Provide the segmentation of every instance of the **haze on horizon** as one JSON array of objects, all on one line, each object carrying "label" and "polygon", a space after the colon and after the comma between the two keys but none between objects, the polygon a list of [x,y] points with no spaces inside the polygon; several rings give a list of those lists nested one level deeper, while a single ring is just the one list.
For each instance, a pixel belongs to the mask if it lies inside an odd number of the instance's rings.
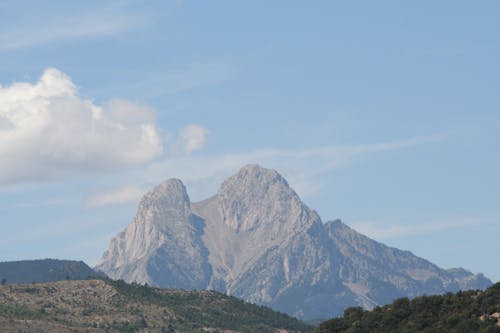
[{"label": "haze on horizon", "polygon": [[3,220],[0,242],[0,261],[51,257],[84,260],[93,266],[107,246],[110,239],[133,219],[140,195],[164,179],[178,177],[187,185],[190,197],[196,202],[215,192],[221,181],[247,163],[257,163],[281,172],[304,201],[326,221],[337,218],[380,242],[413,252],[445,268],[463,267],[498,282],[500,274],[496,256],[500,251],[500,212],[497,201],[500,196],[500,77],[499,2],[489,1],[474,3],[459,1],[404,3],[384,2],[358,4],[321,1],[312,4],[286,1],[241,3],[226,1],[203,3],[184,1],[121,2],[103,1],[57,4],[46,1],[7,1],[0,4],[0,205]]}]

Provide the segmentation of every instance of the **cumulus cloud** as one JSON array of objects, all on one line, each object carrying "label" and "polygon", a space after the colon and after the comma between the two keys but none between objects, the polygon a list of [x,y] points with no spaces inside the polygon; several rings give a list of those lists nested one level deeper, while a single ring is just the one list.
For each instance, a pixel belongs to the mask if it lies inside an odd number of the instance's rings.
[{"label": "cumulus cloud", "polygon": [[206,129],[196,124],[192,124],[180,130],[180,141],[185,151],[189,154],[194,151],[201,149],[205,145],[208,133],[210,133]]},{"label": "cumulus cloud", "polygon": [[179,130],[179,135],[173,139],[171,136],[170,140],[172,143],[172,151],[174,154],[190,155],[191,153],[204,147],[206,143],[209,132],[206,128],[196,124],[191,124]]},{"label": "cumulus cloud", "polygon": [[52,68],[46,70],[37,83],[15,83],[9,86],[0,87],[0,183],[11,183],[49,179],[65,173],[114,170],[121,168],[139,165],[152,160],[163,152],[163,145],[154,123],[153,111],[149,108],[128,101],[114,100],[103,106],[97,105],[91,101],[78,96],[76,86],[68,76],[56,69]]},{"label": "cumulus cloud", "polygon": [[138,104],[127,100],[119,99],[113,99],[107,103],[105,107],[109,112],[110,116],[115,120],[122,123],[152,122],[156,121],[156,116],[154,110],[150,107]]},{"label": "cumulus cloud", "polygon": [[117,205],[119,204],[132,203],[137,203],[145,191],[143,189],[133,186],[126,186],[117,189],[108,191],[101,193],[95,194],[89,197],[86,201],[87,205],[92,206]]}]

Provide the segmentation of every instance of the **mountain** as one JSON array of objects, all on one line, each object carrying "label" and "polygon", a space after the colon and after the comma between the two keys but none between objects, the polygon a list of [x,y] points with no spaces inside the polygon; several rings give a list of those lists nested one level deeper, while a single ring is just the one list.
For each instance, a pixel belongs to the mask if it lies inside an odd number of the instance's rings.
[{"label": "mountain", "polygon": [[106,280],[64,281],[41,284],[0,286],[0,329],[3,332],[188,332],[263,333],[311,332],[312,327],[284,314],[275,312],[268,308],[246,303],[241,300],[212,291],[194,291],[159,289],[134,284],[130,285],[120,281],[114,281]]},{"label": "mountain", "polygon": [[371,308],[378,304],[384,304],[402,296],[413,296],[472,288],[484,288],[492,283],[484,277],[462,270],[447,271],[410,253],[385,246],[358,233],[338,220],[324,224],[316,212],[305,205],[283,177],[278,172],[255,165],[248,165],[222,183],[217,193],[204,201],[192,203],[182,182],[177,179],[169,179],[148,192],[141,200],[134,221],[112,240],[97,268],[114,278],[157,286],[190,289],[213,289],[305,319],[327,318],[341,314],[344,308],[355,305]]},{"label": "mountain", "polygon": [[391,304],[383,307],[378,307],[371,311],[364,311],[360,308],[349,308],[345,310],[343,318],[335,318],[320,324],[314,333],[343,333],[366,332],[378,333],[405,332],[409,333],[436,332],[448,333],[463,332],[479,332],[500,333],[500,282],[483,292],[471,291],[452,294],[419,297],[412,300],[405,298],[398,299]]},{"label": "mountain", "polygon": [[104,277],[105,275],[101,272],[96,272],[82,261],[61,260],[51,259],[44,259],[42,260],[31,260],[4,262],[0,262],[0,280],[2,280],[2,284],[22,284],[47,282],[65,280],[83,280],[92,277]]}]

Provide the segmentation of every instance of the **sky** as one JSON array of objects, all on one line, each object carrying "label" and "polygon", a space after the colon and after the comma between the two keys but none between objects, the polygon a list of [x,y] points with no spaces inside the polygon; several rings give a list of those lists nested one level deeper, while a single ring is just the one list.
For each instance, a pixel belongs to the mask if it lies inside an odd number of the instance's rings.
[{"label": "sky", "polygon": [[109,240],[133,220],[141,194],[171,176],[182,179],[193,202],[215,194],[221,181],[249,162],[278,170],[307,204],[326,221],[338,218],[353,228],[385,244],[413,252],[445,268],[462,267],[500,281],[500,205],[500,26],[498,1],[195,1],[90,1],[80,2],[3,0],[0,9],[0,261],[43,258],[78,259],[94,266],[108,246]]}]

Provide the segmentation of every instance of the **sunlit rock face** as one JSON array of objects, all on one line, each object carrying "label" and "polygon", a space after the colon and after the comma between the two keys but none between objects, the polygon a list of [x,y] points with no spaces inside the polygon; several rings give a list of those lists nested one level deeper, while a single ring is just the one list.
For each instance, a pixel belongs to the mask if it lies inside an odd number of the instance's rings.
[{"label": "sunlit rock face", "polygon": [[97,268],[112,278],[138,282],[161,287],[191,289],[213,289],[279,310],[304,319],[328,318],[342,313],[345,307],[358,305],[368,308],[389,302],[398,297],[437,293],[462,289],[482,289],[490,285],[490,281],[480,274],[474,275],[462,269],[445,270],[408,252],[389,247],[370,239],[337,220],[324,224],[316,212],[305,205],[283,177],[278,172],[255,165],[248,165],[223,182],[215,195],[201,202],[191,203],[185,188],[179,179],[170,179],[155,187],[142,198],[136,216],[131,224],[113,239]]}]

